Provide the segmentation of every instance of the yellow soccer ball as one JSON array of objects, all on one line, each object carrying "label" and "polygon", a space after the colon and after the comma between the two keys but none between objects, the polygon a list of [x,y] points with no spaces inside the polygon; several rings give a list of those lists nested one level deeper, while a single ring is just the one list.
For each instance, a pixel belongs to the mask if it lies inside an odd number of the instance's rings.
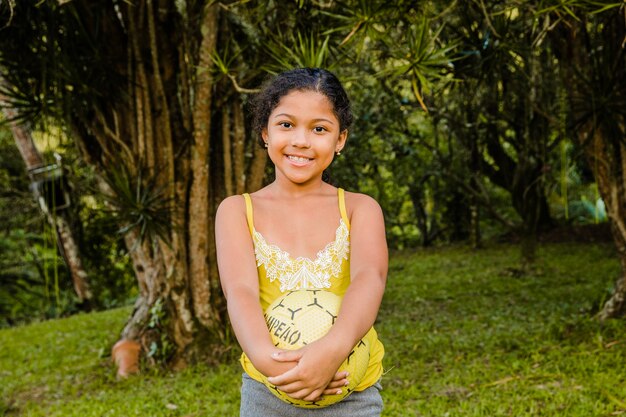
[{"label": "yellow soccer ball", "polygon": [[[337,318],[342,299],[331,291],[308,289],[288,292],[274,301],[265,311],[265,319],[274,344],[280,349],[294,350],[302,347],[324,336],[330,329]],[[356,345],[341,366],[340,371],[349,371],[349,385],[341,389],[344,393],[337,395],[325,395],[316,402],[293,399],[266,380],[264,382],[275,396],[292,405],[305,408],[318,408],[325,407],[340,401],[353,392],[354,388],[359,385],[366,372],[370,356],[370,348],[368,339],[363,338]]]}]

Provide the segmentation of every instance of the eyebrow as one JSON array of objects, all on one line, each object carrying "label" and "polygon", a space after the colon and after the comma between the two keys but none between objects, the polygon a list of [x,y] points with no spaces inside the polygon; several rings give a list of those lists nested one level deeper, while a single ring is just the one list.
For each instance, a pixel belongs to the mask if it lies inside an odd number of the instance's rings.
[{"label": "eyebrow", "polygon": [[[335,124],[332,120],[323,118],[316,118],[318,119],[313,119],[313,122],[326,122],[334,125]],[[276,114],[274,117],[274,119],[281,117],[284,117],[295,118],[293,115],[285,113],[279,113],[281,114]]]}]

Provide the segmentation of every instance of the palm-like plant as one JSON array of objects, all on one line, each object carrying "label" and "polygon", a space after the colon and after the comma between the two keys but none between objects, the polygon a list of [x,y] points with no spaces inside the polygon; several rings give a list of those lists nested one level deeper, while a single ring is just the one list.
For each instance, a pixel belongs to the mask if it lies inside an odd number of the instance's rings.
[{"label": "palm-like plant", "polygon": [[384,68],[380,73],[381,77],[390,75],[396,78],[405,78],[409,80],[413,94],[424,111],[429,112],[422,96],[431,92],[435,84],[451,81],[454,58],[451,57],[453,51],[457,49],[457,44],[451,42],[444,46],[438,44],[440,34],[443,26],[435,31],[431,30],[432,23],[424,16],[407,20],[403,38],[401,43],[402,47],[398,48],[393,45],[386,45],[386,49],[390,51],[389,55],[390,59],[388,68]]},{"label": "palm-like plant", "polygon": [[160,183],[158,178],[149,174],[149,170],[140,163],[132,170],[123,163],[114,168],[109,169],[103,176],[107,190],[102,194],[120,225],[118,232],[125,235],[132,231],[137,235],[139,240],[135,244],[142,244],[147,241],[154,245],[160,239],[169,244],[171,239],[170,234],[173,201],[167,196],[167,188]]}]

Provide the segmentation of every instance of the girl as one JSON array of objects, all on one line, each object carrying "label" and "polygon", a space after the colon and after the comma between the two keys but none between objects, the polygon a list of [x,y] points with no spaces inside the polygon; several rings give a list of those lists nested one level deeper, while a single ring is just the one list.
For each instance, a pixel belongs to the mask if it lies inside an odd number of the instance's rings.
[{"label": "girl", "polygon": [[[324,171],[345,146],[352,117],[349,100],[339,80],[327,70],[304,68],[281,73],[268,83],[253,103],[254,126],[275,167],[275,181],[255,193],[229,197],[221,203],[216,216],[216,236],[219,271],[233,329],[243,351],[241,362],[244,369],[240,417],[332,416],[379,417],[382,410],[379,379],[382,373],[383,347],[372,328],[382,299],[386,280],[388,257],[382,211],[374,199],[362,194],[345,192],[323,181]],[[264,309],[286,291],[301,288],[323,288],[344,297],[336,323],[324,337],[296,351],[280,351],[273,344],[263,316]],[[324,395],[338,395],[351,376],[337,370],[355,345],[367,333],[371,339],[371,357],[366,375],[354,392],[343,400],[328,407],[313,410],[297,408],[275,397],[261,381],[263,377],[293,398],[313,401]]]}]

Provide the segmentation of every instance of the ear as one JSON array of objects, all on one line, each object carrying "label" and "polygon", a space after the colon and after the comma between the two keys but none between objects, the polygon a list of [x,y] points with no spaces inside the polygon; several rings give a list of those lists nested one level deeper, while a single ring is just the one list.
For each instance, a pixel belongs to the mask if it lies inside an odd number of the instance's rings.
[{"label": "ear", "polygon": [[344,129],[340,134],[337,142],[335,148],[335,152],[339,152],[344,148],[347,141],[348,133],[348,129]]},{"label": "ear", "polygon": [[264,128],[261,132],[261,136],[264,142],[267,144],[269,139],[268,138],[268,133],[266,128]]}]

